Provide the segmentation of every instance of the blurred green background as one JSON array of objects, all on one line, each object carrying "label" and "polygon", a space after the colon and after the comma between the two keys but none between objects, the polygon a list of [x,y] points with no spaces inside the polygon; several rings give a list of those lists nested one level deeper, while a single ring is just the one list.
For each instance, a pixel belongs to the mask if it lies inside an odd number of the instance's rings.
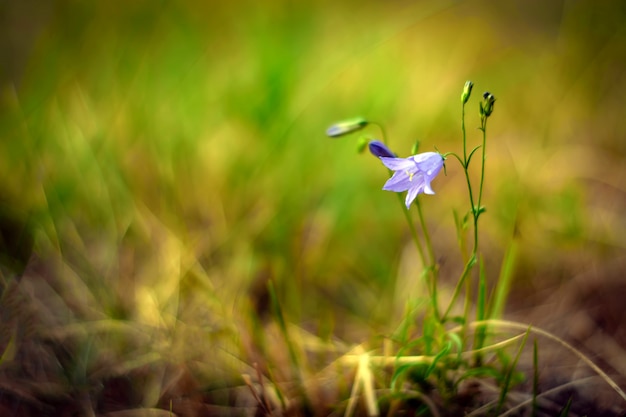
[{"label": "blurred green background", "polygon": [[[27,0],[1,2],[0,103],[0,199],[3,228],[3,285],[7,288],[23,272],[22,283],[30,278],[42,326],[62,332],[54,337],[98,333],[99,349],[118,352],[106,360],[128,363],[119,372],[166,357],[183,362],[196,359],[222,343],[224,351],[242,358],[239,347],[247,343],[251,317],[267,317],[266,281],[273,278],[287,318],[325,339],[334,336],[350,342],[393,330],[406,301],[398,289],[419,278],[419,268],[396,196],[380,190],[388,173],[373,157],[356,153],[358,135],[331,141],[323,132],[333,122],[358,115],[385,125],[391,148],[404,157],[418,139],[421,151],[461,152],[459,96],[466,79],[476,83],[467,118],[469,144],[479,145],[478,97],[487,89],[498,98],[488,128],[483,249],[493,285],[504,250],[515,235],[521,246],[514,287],[522,292],[564,280],[580,269],[601,269],[623,255],[626,247],[626,116],[626,3],[619,1],[415,1],[357,2],[305,1],[238,2],[166,1],[100,2]],[[460,165],[449,158],[446,173],[432,183],[437,194],[422,199],[446,282],[453,282],[461,269],[452,212],[469,208]],[[91,326],[100,321],[150,328],[142,337],[103,336]],[[83,372],[92,372],[95,353]],[[380,137],[375,126],[364,133]]]}]

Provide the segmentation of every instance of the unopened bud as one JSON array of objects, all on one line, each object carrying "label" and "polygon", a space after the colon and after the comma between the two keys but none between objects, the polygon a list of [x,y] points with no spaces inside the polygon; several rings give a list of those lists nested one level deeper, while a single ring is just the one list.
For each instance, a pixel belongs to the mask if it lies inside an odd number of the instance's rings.
[{"label": "unopened bud", "polygon": [[420,141],[418,140],[416,140],[411,149],[411,155],[413,155],[417,154],[419,149],[420,143]]},{"label": "unopened bud", "polygon": [[492,114],[494,106],[496,100],[494,96],[490,93],[486,91],[483,95],[483,102],[481,105],[481,116],[488,117]]},{"label": "unopened bud", "polygon": [[469,99],[470,98],[473,86],[473,82],[468,80],[465,84],[461,98],[462,103],[465,104]]},{"label": "unopened bud", "polygon": [[369,122],[363,118],[359,117],[339,122],[331,126],[326,130],[326,134],[330,137],[335,138],[357,131],[363,129]]},{"label": "unopened bud", "polygon": [[373,140],[369,142],[369,149],[372,154],[377,157],[396,157],[396,155],[383,143],[377,140]]},{"label": "unopened bud", "polygon": [[358,141],[357,148],[357,152],[359,153],[363,153],[367,147],[370,140],[367,136],[361,136]]}]

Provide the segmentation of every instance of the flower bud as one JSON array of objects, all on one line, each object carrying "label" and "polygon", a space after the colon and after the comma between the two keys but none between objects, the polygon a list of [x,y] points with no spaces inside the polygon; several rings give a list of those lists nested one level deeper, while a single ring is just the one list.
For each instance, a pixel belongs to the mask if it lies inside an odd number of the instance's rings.
[{"label": "flower bud", "polygon": [[465,84],[461,98],[462,103],[465,104],[469,100],[472,90],[473,86],[473,82],[468,80]]},{"label": "flower bud", "polygon": [[347,134],[363,129],[368,123],[368,121],[360,117],[351,119],[345,120],[332,125],[326,131],[327,136],[334,138],[340,137]]},{"label": "flower bud", "polygon": [[416,140],[413,145],[411,149],[411,155],[413,155],[417,154],[420,146],[420,141],[418,140]]},{"label": "flower bud", "polygon": [[358,141],[357,146],[357,151],[359,154],[364,152],[367,147],[370,140],[367,136],[361,136]]},{"label": "flower bud", "polygon": [[385,144],[377,140],[373,140],[369,142],[369,149],[372,154],[377,157],[390,157],[395,158],[396,156]]},{"label": "flower bud", "polygon": [[490,93],[486,91],[483,95],[483,102],[481,105],[481,116],[488,117],[490,116],[493,111],[495,101],[496,101],[495,97]]}]

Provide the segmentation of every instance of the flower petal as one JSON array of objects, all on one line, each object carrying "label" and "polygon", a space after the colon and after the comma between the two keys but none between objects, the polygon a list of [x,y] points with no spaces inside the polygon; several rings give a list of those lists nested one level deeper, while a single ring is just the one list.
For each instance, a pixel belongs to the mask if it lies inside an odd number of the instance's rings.
[{"label": "flower petal", "polygon": [[384,165],[395,172],[391,178],[384,185],[383,190],[398,192],[407,191],[405,202],[407,210],[420,193],[429,194],[435,194],[431,186],[431,182],[439,173],[443,167],[444,163],[444,159],[441,154],[434,152],[426,152],[406,158],[394,158],[381,156],[380,158]]},{"label": "flower petal", "polygon": [[396,171],[400,170],[412,172],[415,172],[417,168],[415,162],[410,158],[400,158],[380,157],[381,160],[386,167],[392,170]]},{"label": "flower petal", "polygon": [[419,164],[425,161],[426,161],[430,160],[434,158],[434,156],[438,156],[441,160],[442,159],[441,155],[435,152],[425,152],[423,153],[417,154],[410,157],[409,158],[413,160],[416,164]]},{"label": "flower petal", "polygon": [[396,171],[390,179],[384,184],[383,190],[391,191],[400,192],[406,191],[414,185],[410,176],[404,171]]},{"label": "flower petal", "polygon": [[444,161],[443,157],[439,154],[434,152],[429,152],[417,155],[412,157],[418,168],[420,170],[425,173],[429,177],[434,178],[439,172],[443,166]]},{"label": "flower petal", "polygon": [[419,193],[420,187],[414,187],[410,189],[409,189],[406,197],[405,202],[407,209],[408,209]]}]

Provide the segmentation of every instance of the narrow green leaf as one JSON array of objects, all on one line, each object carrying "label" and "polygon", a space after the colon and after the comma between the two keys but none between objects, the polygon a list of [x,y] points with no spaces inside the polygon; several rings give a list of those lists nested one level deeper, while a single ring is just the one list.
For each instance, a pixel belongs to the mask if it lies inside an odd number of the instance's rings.
[{"label": "narrow green leaf", "polygon": [[496,415],[499,415],[506,399],[509,390],[511,385],[511,381],[514,375],[517,364],[522,352],[529,334],[530,334],[530,326],[520,344],[520,345],[516,355],[513,361],[507,371],[501,389],[498,404],[496,408]]},{"label": "narrow green leaf", "polygon": [[561,411],[559,415],[559,417],[566,417],[570,414],[569,413],[572,403],[573,399],[574,398],[570,396],[567,403],[563,409]]},{"label": "narrow green leaf", "polygon": [[495,294],[489,317],[492,319],[496,319],[501,317],[503,313],[505,304],[510,288],[518,254],[518,243],[516,238],[513,238],[505,254],[498,281],[496,285]]}]

